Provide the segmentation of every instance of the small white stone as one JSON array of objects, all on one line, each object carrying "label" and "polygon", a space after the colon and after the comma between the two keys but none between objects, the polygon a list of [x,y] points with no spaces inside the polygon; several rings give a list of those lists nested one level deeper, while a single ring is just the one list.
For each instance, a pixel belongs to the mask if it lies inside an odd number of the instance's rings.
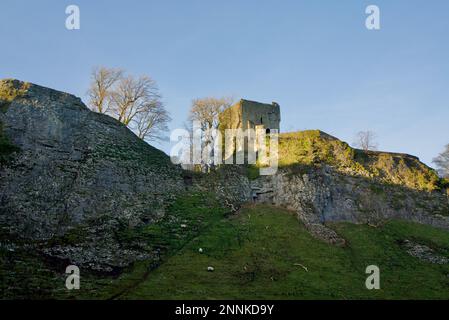
[{"label": "small white stone", "polygon": [[200,252],[198,253],[203,253],[203,249],[201,248],[200,247],[198,251]]},{"label": "small white stone", "polygon": [[185,224],[181,224],[181,228],[187,228],[187,225]]},{"label": "small white stone", "polygon": [[214,268],[211,266],[210,265],[207,269],[207,271],[212,272],[214,271]]}]

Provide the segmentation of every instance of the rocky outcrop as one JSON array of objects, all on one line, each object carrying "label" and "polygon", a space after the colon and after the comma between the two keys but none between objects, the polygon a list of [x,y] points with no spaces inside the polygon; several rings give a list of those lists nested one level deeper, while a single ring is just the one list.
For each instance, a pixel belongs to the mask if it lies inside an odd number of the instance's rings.
[{"label": "rocky outcrop", "polygon": [[431,248],[425,245],[421,244],[415,243],[409,240],[404,240],[402,245],[408,254],[421,260],[427,262],[435,264],[449,264],[449,259],[437,253]]},{"label": "rocky outcrop", "polygon": [[297,168],[282,168],[274,176],[263,176],[252,181],[252,188],[258,192],[258,201],[289,208],[298,212],[298,216],[314,235],[331,243],[342,243],[334,233],[324,227],[327,222],[342,221],[376,224],[385,219],[400,218],[434,226],[449,229],[449,198],[444,192],[438,191],[429,192],[416,190],[395,185],[383,184],[372,179],[341,174],[328,165],[321,166]]},{"label": "rocky outcrop", "polygon": [[44,246],[47,254],[101,270],[107,270],[124,266],[138,258],[144,258],[140,253],[124,247],[114,239],[116,229],[152,223],[164,216],[164,207],[173,197],[185,188],[181,169],[171,163],[168,156],[142,141],[123,125],[111,117],[92,112],[75,96],[43,87],[14,80],[2,80],[0,84],[0,96],[2,133],[18,150],[10,155],[7,162],[0,165],[0,224],[5,232],[18,235],[23,239],[29,239]]},{"label": "rocky outcrop", "polygon": [[279,134],[279,167],[297,167],[323,165],[331,166],[333,170],[346,176],[351,176],[365,178],[375,182],[396,185],[422,191],[433,191],[441,188],[441,182],[435,170],[427,166],[414,156],[406,154],[388,152],[359,150],[351,147],[345,142],[318,130],[309,130]]},{"label": "rocky outcrop", "polygon": [[[251,189],[259,193],[258,201],[294,209],[312,234],[333,244],[343,244],[344,240],[326,226],[326,222],[343,221],[375,224],[387,218],[402,218],[449,229],[449,198],[446,192],[437,191],[435,173],[411,156],[390,154],[366,154],[355,151],[339,140],[319,132],[286,134],[280,141],[280,168],[274,176],[262,176],[250,182],[243,166],[223,166],[208,174],[187,173],[171,163],[168,156],[142,141],[123,125],[111,117],[91,112],[76,96],[14,80],[2,80],[0,86],[0,245],[8,250],[24,243],[49,257],[64,260],[99,271],[110,271],[127,266],[135,260],[152,258],[152,250],[138,250],[145,247],[145,243],[126,243],[119,238],[138,226],[154,224],[164,218],[166,205],[187,188],[204,193],[211,193],[232,211],[237,211],[240,205],[251,200]],[[12,238],[21,240],[13,243]]]},{"label": "rocky outcrop", "polygon": [[236,165],[225,165],[205,175],[201,174],[192,174],[191,176],[193,189],[203,192],[209,192],[215,194],[216,198],[226,207],[230,209],[231,212],[236,212],[242,204],[251,200],[251,185],[249,180],[246,175],[246,171],[243,167]]},{"label": "rocky outcrop", "polygon": [[326,226],[326,222],[339,221],[375,224],[385,219],[400,218],[449,229],[449,197],[435,171],[424,164],[416,157],[406,154],[360,150],[351,148],[347,143],[318,130],[283,133],[279,137],[279,169],[276,175],[260,177],[252,182],[252,187],[258,194],[258,201],[287,207],[298,211],[298,218],[302,221],[312,234],[331,243],[343,243],[343,239],[339,239],[335,232]]}]

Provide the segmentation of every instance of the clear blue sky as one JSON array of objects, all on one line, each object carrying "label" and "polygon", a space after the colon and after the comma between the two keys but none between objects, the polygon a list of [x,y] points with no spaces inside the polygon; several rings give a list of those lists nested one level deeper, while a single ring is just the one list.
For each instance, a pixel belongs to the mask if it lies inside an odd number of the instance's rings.
[{"label": "clear blue sky", "polygon": [[[91,67],[98,65],[123,68],[134,74],[148,74],[157,81],[167,106],[173,117],[171,128],[179,128],[186,119],[191,100],[196,97],[229,95],[264,102],[277,101],[282,107],[281,131],[318,128],[351,143],[357,131],[369,129],[377,132],[380,149],[417,155],[428,164],[449,142],[449,1],[378,0],[316,1],[207,0],[151,1],[80,1],[45,0],[38,1],[0,0],[0,78],[17,78],[69,92],[85,98]],[[370,31],[365,28],[365,7],[370,4],[379,5],[381,12],[381,31]],[[65,30],[65,7],[70,4],[79,5],[81,12],[81,31]],[[166,144],[160,146],[167,152],[170,147]]]}]

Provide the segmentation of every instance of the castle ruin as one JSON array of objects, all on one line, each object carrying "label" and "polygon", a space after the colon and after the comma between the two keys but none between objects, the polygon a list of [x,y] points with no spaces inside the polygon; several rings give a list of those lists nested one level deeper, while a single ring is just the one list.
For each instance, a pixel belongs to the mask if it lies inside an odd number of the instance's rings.
[{"label": "castle ruin", "polygon": [[[227,129],[242,129],[245,133],[247,129],[263,130],[269,135],[272,131],[279,132],[280,126],[280,107],[278,103],[267,104],[248,100],[241,99],[237,103],[223,111],[219,116],[220,128],[223,131]],[[234,141],[227,141],[225,146],[227,155],[233,154],[236,152],[245,151],[245,155],[248,148],[248,141],[245,139],[237,139]],[[257,159],[258,148],[257,143],[255,146],[256,157]]]}]

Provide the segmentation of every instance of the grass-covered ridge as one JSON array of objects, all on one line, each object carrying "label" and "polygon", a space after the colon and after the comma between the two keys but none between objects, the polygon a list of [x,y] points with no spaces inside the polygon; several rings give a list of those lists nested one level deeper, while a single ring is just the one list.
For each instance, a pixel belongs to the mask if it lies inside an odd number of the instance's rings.
[{"label": "grass-covered ridge", "polygon": [[413,189],[431,191],[437,189],[441,186],[441,182],[436,172],[421,162],[415,157],[409,155],[385,152],[367,151],[351,148],[348,144],[318,130],[304,131],[280,134],[279,139],[279,166],[283,167],[306,166],[324,164],[332,166],[342,173],[372,178],[384,183],[401,185]]}]

